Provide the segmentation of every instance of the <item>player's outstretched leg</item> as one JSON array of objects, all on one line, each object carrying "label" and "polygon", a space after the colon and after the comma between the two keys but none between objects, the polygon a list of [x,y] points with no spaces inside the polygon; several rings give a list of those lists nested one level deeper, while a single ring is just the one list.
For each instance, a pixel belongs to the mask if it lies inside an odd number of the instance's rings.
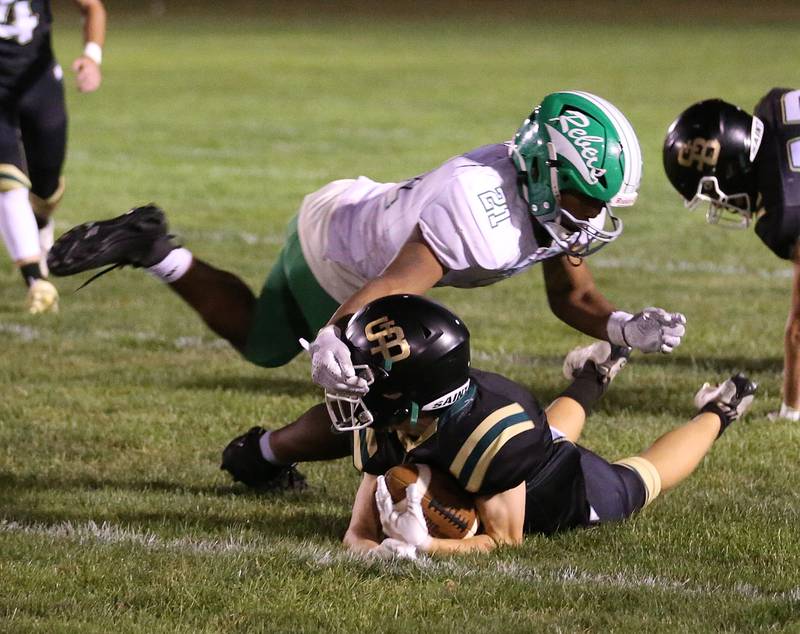
[{"label": "player's outstretched leg", "polygon": [[715,441],[731,424],[746,413],[753,401],[757,385],[742,374],[738,374],[718,385],[704,384],[695,396],[694,402],[699,411],[691,421],[661,436],[646,450],[639,456],[653,465],[660,479],[662,491],[675,486],[687,477],[696,469]]},{"label": "player's outstretched leg", "polygon": [[596,402],[602,397],[610,383],[627,363],[631,351],[629,347],[611,345],[607,342],[601,341],[590,345],[573,349],[565,358],[563,366],[564,376],[573,382],[546,410],[551,426],[556,429],[573,442],[578,440],[582,431],[586,417]]},{"label": "player's outstretched leg", "polygon": [[144,267],[153,275],[166,283],[194,309],[214,332],[230,342],[237,350],[243,351],[250,330],[256,298],[247,285],[233,274],[217,269],[195,258],[187,249],[177,246],[170,235],[164,212],[154,204],[133,209],[118,217],[103,221],[89,222],[75,227],[58,238],[53,245],[47,259],[51,271],[54,275],[65,276],[105,266],[123,266]]}]

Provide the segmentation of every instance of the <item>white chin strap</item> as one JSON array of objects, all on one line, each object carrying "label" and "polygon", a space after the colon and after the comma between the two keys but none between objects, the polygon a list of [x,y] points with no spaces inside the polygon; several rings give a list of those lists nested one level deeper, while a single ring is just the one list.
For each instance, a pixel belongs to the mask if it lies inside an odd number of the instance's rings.
[{"label": "white chin strap", "polygon": [[694,209],[704,203],[708,204],[706,215],[707,222],[728,229],[746,229],[750,224],[752,217],[752,206],[749,194],[743,193],[728,195],[721,191],[716,176],[705,176],[700,179],[696,194],[691,200],[684,203],[687,208]]}]

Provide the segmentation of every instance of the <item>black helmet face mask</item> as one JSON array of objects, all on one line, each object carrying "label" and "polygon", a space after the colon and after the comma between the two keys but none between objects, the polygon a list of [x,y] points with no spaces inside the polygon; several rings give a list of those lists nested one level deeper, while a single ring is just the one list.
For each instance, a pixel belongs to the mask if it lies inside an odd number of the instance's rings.
[{"label": "black helmet face mask", "polygon": [[[373,424],[375,418],[365,404],[361,396],[330,392],[326,391],[324,397],[326,406],[334,431],[341,432],[355,431],[366,428]],[[355,365],[354,369],[357,375],[365,380],[370,388],[375,382],[375,376],[371,368],[366,365]]]}]

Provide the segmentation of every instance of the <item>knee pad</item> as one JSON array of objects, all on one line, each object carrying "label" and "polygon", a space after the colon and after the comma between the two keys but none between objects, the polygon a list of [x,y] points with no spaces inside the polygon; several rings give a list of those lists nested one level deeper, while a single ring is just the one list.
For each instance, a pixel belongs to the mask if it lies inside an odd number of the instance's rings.
[{"label": "knee pad", "polygon": [[644,507],[648,506],[653,500],[657,498],[661,491],[661,477],[655,466],[648,460],[640,456],[635,456],[617,461],[613,464],[623,466],[636,472],[644,483],[646,491],[646,497]]},{"label": "knee pad", "polygon": [[38,217],[49,218],[61,202],[65,191],[65,179],[62,175],[58,181],[58,185],[55,191],[47,198],[42,198],[35,194],[31,191],[29,195],[32,208]]},{"label": "knee pad", "polygon": [[25,189],[30,190],[31,184],[29,179],[22,170],[12,164],[0,164],[0,192],[10,191],[14,189]]}]

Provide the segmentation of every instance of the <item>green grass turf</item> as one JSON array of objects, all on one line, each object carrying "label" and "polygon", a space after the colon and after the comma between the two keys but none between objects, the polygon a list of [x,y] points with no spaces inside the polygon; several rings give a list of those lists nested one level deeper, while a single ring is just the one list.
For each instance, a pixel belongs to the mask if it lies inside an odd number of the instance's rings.
[{"label": "green grass turf", "polygon": [[[598,283],[611,299],[629,311],[654,304],[687,313],[690,330],[673,356],[635,357],[586,428],[585,444],[611,459],[629,455],[692,414],[690,398],[701,383],[745,368],[762,384],[752,416],[728,432],[692,479],[626,524],[528,542],[490,556],[381,566],[352,560],[339,547],[358,477],[347,461],[304,465],[312,488],[305,493],[258,497],[232,486],[218,469],[219,451],[232,436],[257,423],[276,428],[318,400],[303,359],[271,372],[250,366],[210,334],[182,302],[140,271],[117,271],[73,295],[82,277],[60,281],[62,313],[34,318],[20,312],[24,291],[6,259],[0,280],[0,631],[18,632],[472,631],[561,632],[800,631],[797,425],[767,422],[766,413],[779,404],[783,324],[789,301],[790,271],[751,235],[707,228],[700,213],[685,212],[660,170],[660,144],[668,124],[683,107],[700,98],[720,95],[749,108],[772,85],[797,84],[796,13],[793,4],[662,4],[651,13],[643,4],[614,3],[629,15],[621,21],[587,5],[498,15],[420,6],[357,18],[305,5],[282,16],[246,3],[236,9],[176,13],[170,2],[165,15],[112,10],[102,90],[93,96],[67,92],[71,118],[67,197],[58,216],[58,230],[155,199],[167,209],[174,229],[195,253],[258,286],[280,247],[282,231],[304,194],[335,178],[364,174],[383,181],[412,176],[463,150],[509,138],[533,105],[548,91],[577,87],[608,97],[628,114],[640,135],[646,161],[640,204],[624,213],[625,236],[590,260]],[[561,389],[560,360],[567,350],[588,340],[556,321],[547,308],[538,270],[490,287],[471,291],[437,290],[432,294],[462,315],[473,331],[475,365],[508,374],[548,400]],[[58,12],[56,47],[65,67],[80,47],[74,10]]]}]

